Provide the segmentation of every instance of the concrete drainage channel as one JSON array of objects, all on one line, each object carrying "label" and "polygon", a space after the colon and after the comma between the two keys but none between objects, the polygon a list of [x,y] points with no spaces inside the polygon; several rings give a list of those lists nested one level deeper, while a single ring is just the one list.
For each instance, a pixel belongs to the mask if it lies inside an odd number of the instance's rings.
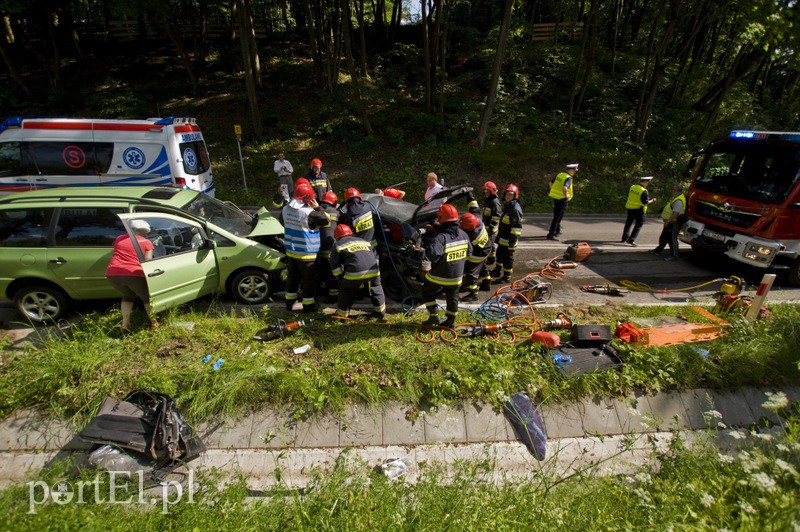
[{"label": "concrete drainage channel", "polygon": [[[270,490],[276,488],[304,488],[318,471],[328,471],[345,458],[358,468],[375,469],[393,459],[402,459],[408,471],[394,469],[394,474],[412,483],[423,475],[427,466],[438,465],[453,474],[468,461],[492,464],[496,481],[528,479],[541,473],[562,476],[593,466],[595,474],[624,474],[646,461],[653,451],[665,449],[676,434],[689,443],[708,437],[703,413],[715,409],[726,427],[750,427],[763,417],[777,422],[773,414],[761,406],[771,389],[744,388],[733,393],[703,389],[608,399],[599,397],[574,403],[540,406],[548,437],[546,458],[540,463],[519,440],[507,420],[490,406],[470,404],[421,413],[415,423],[405,419],[405,406],[396,404],[379,409],[354,406],[339,415],[320,416],[307,420],[294,420],[287,408],[254,412],[219,425],[196,427],[209,450],[185,466],[195,479],[207,472],[220,472],[223,483],[243,475],[250,490]],[[55,461],[69,458],[79,465],[85,463],[89,449],[64,422],[43,418],[33,412],[18,412],[0,423],[0,487],[27,482]],[[722,448],[734,448],[740,443],[722,431],[711,440]],[[800,387],[794,386],[781,389],[790,400],[800,400]]]}]

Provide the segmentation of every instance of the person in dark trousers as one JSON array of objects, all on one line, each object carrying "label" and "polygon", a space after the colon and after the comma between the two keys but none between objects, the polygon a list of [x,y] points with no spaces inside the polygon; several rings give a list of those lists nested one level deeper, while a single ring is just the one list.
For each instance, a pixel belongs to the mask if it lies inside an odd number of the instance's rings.
[{"label": "person in dark trousers", "polygon": [[338,281],[332,273],[331,260],[331,251],[335,242],[334,231],[338,224],[339,212],[337,208],[338,204],[338,198],[334,191],[329,191],[324,194],[320,207],[328,218],[329,224],[320,228],[320,250],[317,256],[317,263],[318,295],[323,296],[326,303],[335,303],[338,299]]},{"label": "person in dark trousers", "polygon": [[[472,252],[472,246],[467,235],[458,225],[459,218],[457,209],[452,204],[444,204],[438,209],[437,216],[438,230],[427,226],[426,235],[434,235],[425,242],[425,259],[422,266],[424,281],[421,293],[423,301],[429,313],[429,319],[422,325],[431,326],[440,325],[451,328],[455,325],[459,299],[458,292],[462,281],[465,262]],[[442,323],[440,319],[435,297],[443,291],[446,298],[446,319]]]},{"label": "person in dark trousers", "polygon": [[575,163],[566,164],[566,170],[557,174],[554,179],[549,182],[550,188],[548,196],[553,198],[553,218],[546,239],[549,240],[558,240],[558,236],[562,234],[561,222],[566,211],[568,203],[573,197],[573,176],[577,172],[579,164]]},{"label": "person in dark trousers", "polygon": [[339,222],[350,226],[354,231],[355,235],[370,243],[375,250],[377,245],[372,207],[362,199],[360,191],[355,188],[348,188],[345,192],[344,197],[345,201],[340,210]]},{"label": "person in dark trousers", "polygon": [[329,221],[327,216],[317,204],[313,190],[308,184],[295,185],[292,200],[283,207],[281,214],[281,221],[285,227],[284,240],[288,277],[286,282],[285,297],[286,310],[291,310],[298,297],[298,288],[302,291],[303,312],[312,312],[316,310],[315,296],[316,292],[316,260],[320,247],[320,233],[319,228],[328,225]]},{"label": "person in dark trousers", "polygon": [[489,272],[488,266],[494,265],[496,260],[497,236],[498,228],[502,212],[502,208],[501,203],[497,195],[498,189],[494,182],[488,181],[482,186],[485,198],[482,213],[482,221],[487,231],[491,245],[490,253],[483,265],[480,274],[481,281],[480,286],[480,291],[486,291],[490,290],[491,276]]},{"label": "person in dark trousers", "polygon": [[647,187],[654,177],[646,176],[639,179],[639,183],[631,186],[626,201],[627,216],[623,231],[621,242],[633,246],[637,245],[635,241],[644,223],[647,206],[655,202],[656,198],[650,198]]},{"label": "person in dark trousers", "polygon": [[467,258],[464,268],[464,273],[462,287],[469,292],[461,298],[461,301],[468,302],[474,302],[478,301],[478,283],[481,271],[486,268],[484,264],[492,248],[492,243],[490,240],[488,232],[483,223],[477,216],[472,213],[466,213],[460,218],[459,227],[467,234],[472,246],[472,251]]},{"label": "person in dark trousers", "polygon": [[[110,285],[122,294],[121,311],[122,322],[121,327],[122,332],[130,332],[132,309],[137,298],[142,301],[146,314],[150,320],[152,329],[156,329],[158,325],[157,319],[151,310],[149,291],[144,272],[137,253],[129,234],[125,233],[116,238],[113,243],[113,253],[105,273],[106,279]],[[151,230],[150,226],[145,220],[135,219],[130,221],[130,226],[145,261],[152,260],[154,253],[154,245],[146,236]]]},{"label": "person in dark trousers", "polygon": [[334,233],[336,239],[331,254],[331,266],[334,275],[340,279],[337,310],[337,315],[347,317],[361,287],[366,283],[368,287],[373,310],[372,316],[381,321],[385,319],[385,298],[381,283],[380,271],[377,257],[370,243],[354,235],[349,225],[339,224]]},{"label": "person in dark trousers", "polygon": [[666,261],[675,261],[678,257],[678,234],[683,224],[686,220],[685,214],[687,205],[685,196],[681,184],[675,184],[672,190],[672,198],[662,211],[661,215],[663,222],[663,228],[659,238],[659,244],[653,251],[660,256],[666,245],[669,246],[670,254],[663,259]]},{"label": "person in dark trousers", "polygon": [[332,190],[331,184],[328,175],[321,170],[322,166],[322,161],[315,157],[311,162],[305,177],[310,183],[315,193],[317,203],[320,203],[325,193]]},{"label": "person in dark trousers", "polygon": [[506,283],[510,282],[513,271],[515,250],[522,232],[523,213],[518,199],[519,195],[519,188],[513,184],[508,184],[504,189],[504,198],[505,202],[499,225],[498,232],[497,264],[491,275],[498,278],[493,282],[498,283]]}]

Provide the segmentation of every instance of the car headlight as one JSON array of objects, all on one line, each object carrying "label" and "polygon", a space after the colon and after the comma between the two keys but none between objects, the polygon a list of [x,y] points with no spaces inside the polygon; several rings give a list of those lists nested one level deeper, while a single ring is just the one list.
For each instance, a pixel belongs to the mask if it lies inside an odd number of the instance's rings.
[{"label": "car headlight", "polygon": [[748,243],[744,256],[746,259],[760,261],[767,261],[771,257],[775,250],[773,248],[765,246],[755,243]]}]

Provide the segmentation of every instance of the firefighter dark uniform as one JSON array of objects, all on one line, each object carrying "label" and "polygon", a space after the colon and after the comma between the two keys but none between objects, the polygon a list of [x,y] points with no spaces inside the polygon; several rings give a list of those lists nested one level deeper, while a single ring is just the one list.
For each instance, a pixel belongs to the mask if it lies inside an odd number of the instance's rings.
[{"label": "firefighter dark uniform", "polygon": [[309,169],[305,177],[309,182],[315,194],[317,202],[321,204],[325,193],[332,190],[331,184],[327,174],[321,170],[322,164],[320,159],[315,158],[311,162]]},{"label": "firefighter dark uniform", "polygon": [[315,310],[316,271],[315,263],[320,247],[320,235],[319,228],[328,224],[328,218],[319,207],[313,208],[308,205],[309,200],[313,200],[313,190],[307,185],[302,184],[294,189],[293,199],[282,208],[281,219],[285,229],[284,240],[288,277],[284,296],[287,310],[291,310],[298,297],[298,288],[302,291],[303,312],[311,312]]},{"label": "firefighter dark uniform", "polygon": [[492,244],[487,231],[483,223],[478,217],[471,213],[466,213],[461,218],[459,224],[460,228],[466,233],[472,246],[472,251],[466,260],[462,285],[469,293],[460,300],[467,302],[474,302],[478,300],[478,281],[482,270],[485,269],[485,262],[492,248]]},{"label": "firefighter dark uniform", "polygon": [[338,198],[333,191],[325,192],[323,199],[319,206],[328,218],[329,225],[320,228],[320,250],[317,257],[317,265],[318,293],[326,297],[326,302],[331,303],[338,300],[338,280],[332,273],[332,269],[330,260],[331,254],[331,250],[335,241],[334,232],[338,223],[339,212],[336,207]]},{"label": "firefighter dark uniform", "polygon": [[370,243],[374,250],[377,246],[375,234],[375,230],[372,207],[361,198],[361,194],[356,188],[348,188],[345,192],[345,204],[340,210],[339,222],[350,226],[353,230],[356,236]]},{"label": "firefighter dark uniform", "polygon": [[578,164],[573,163],[566,165],[566,171],[558,174],[550,183],[549,197],[553,198],[553,218],[547,236],[547,240],[557,240],[557,237],[562,233],[561,222],[566,211],[568,203],[573,196],[573,188],[572,177],[578,169]]},{"label": "firefighter dark uniform", "polygon": [[[640,183],[632,185],[629,190],[625,206],[627,212],[627,216],[622,235],[621,242],[636,246],[635,241],[643,225],[647,209],[647,205],[655,201],[655,199],[651,199],[646,188],[649,183],[653,178],[650,176],[640,178]],[[632,232],[629,232],[632,225],[633,227]]]},{"label": "firefighter dark uniform", "polygon": [[[513,271],[515,251],[522,231],[523,212],[518,200],[519,194],[518,187],[509,183],[504,190],[504,196],[506,200],[499,225],[498,232],[497,264],[492,273],[493,277],[501,276],[494,282],[503,283],[509,282]],[[513,198],[508,199],[509,194],[513,194]]]},{"label": "firefighter dark uniform", "polygon": [[485,291],[490,290],[491,277],[488,267],[494,264],[496,259],[496,247],[497,233],[502,211],[502,207],[499,199],[497,195],[498,190],[495,183],[489,181],[484,184],[484,191],[485,199],[482,212],[482,221],[487,231],[491,245],[490,252],[480,272],[480,280],[481,278],[480,290]]},{"label": "firefighter dark uniform", "polygon": [[[430,315],[424,325],[437,325],[441,324],[446,327],[454,327],[459,302],[458,293],[462,281],[466,258],[472,253],[472,246],[466,234],[458,225],[458,212],[454,206],[447,204],[440,206],[437,217],[440,226],[436,235],[425,244],[425,261],[422,266],[425,278],[421,293],[423,301]],[[446,298],[446,320],[442,323],[439,317],[436,296],[443,291]]]},{"label": "firefighter dark uniform", "polygon": [[378,260],[371,245],[366,241],[353,235],[352,229],[348,225],[340,224],[335,231],[336,239],[331,252],[331,265],[333,274],[340,279],[337,314],[341,316],[348,316],[350,308],[362,285],[368,285],[373,311],[373,316],[383,320],[385,316],[385,298],[381,283]]}]

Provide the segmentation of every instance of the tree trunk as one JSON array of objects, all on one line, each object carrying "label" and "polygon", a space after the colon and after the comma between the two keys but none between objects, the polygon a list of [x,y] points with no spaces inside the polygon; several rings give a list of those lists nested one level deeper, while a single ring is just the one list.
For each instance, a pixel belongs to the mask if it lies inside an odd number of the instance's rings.
[{"label": "tree trunk", "polygon": [[12,79],[20,88],[24,92],[28,95],[32,94],[25,83],[10,54],[5,45],[5,40],[0,38],[0,55],[9,71],[9,73]]},{"label": "tree trunk", "polygon": [[433,42],[432,59],[433,72],[432,75],[433,85],[432,90],[434,95],[439,96],[439,91],[444,90],[441,86],[441,63],[442,51],[444,44],[442,40],[442,33],[441,29],[442,23],[442,13],[445,0],[435,0],[435,6],[436,6],[432,37]]},{"label": "tree trunk", "polygon": [[647,89],[637,112],[636,127],[636,143],[640,145],[644,144],[650,116],[653,108],[659,85],[663,77],[666,67],[665,56],[670,43],[673,32],[678,20],[682,0],[671,0],[667,21],[660,43],[657,49],[652,72]]},{"label": "tree trunk", "polygon": [[740,47],[725,78],[717,85],[712,97],[713,103],[708,113],[706,122],[701,132],[698,137],[698,141],[702,142],[706,137],[711,129],[715,120],[722,102],[731,86],[739,79],[744,76],[749,69],[745,66],[742,72],[737,73],[748,48],[749,44],[743,44]]},{"label": "tree trunk", "polygon": [[584,70],[583,77],[576,99],[574,112],[579,113],[588,86],[595,62],[595,54],[597,43],[597,31],[599,7],[602,0],[591,0],[589,18],[583,32],[588,33],[586,55],[586,65]]},{"label": "tree trunk", "polygon": [[631,31],[629,44],[630,46],[634,45],[638,37],[639,32],[645,16],[649,2],[649,0],[644,0],[637,10],[635,7],[632,11],[630,31]]},{"label": "tree trunk", "polygon": [[366,134],[369,137],[373,136],[373,130],[366,110],[366,106],[362,98],[359,76],[353,57],[350,35],[350,22],[351,18],[349,8],[349,0],[339,0],[340,6],[341,19],[344,21],[342,35],[343,33],[343,46],[350,76],[353,95],[353,103],[359,115]]},{"label": "tree trunk", "polygon": [[425,110],[427,114],[432,114],[433,109],[432,86],[430,60],[430,24],[429,15],[426,11],[426,5],[428,0],[420,0],[421,4],[422,36],[423,34],[423,63],[425,75],[425,85],[424,96]]},{"label": "tree trunk", "polygon": [[708,8],[708,3],[704,1],[699,7],[693,20],[691,28],[685,35],[678,56],[680,62],[680,66],[678,72],[675,76],[673,87],[666,105],[668,107],[672,105],[677,96],[683,92],[683,82],[688,71],[689,67],[689,60],[700,30],[705,24],[710,12]]},{"label": "tree trunk", "polygon": [[321,54],[317,40],[317,26],[311,6],[311,0],[304,0],[303,4],[305,9],[306,17],[306,27],[308,34],[316,75],[318,85],[323,84],[325,80]]},{"label": "tree trunk", "polygon": [[48,42],[51,54],[51,86],[55,89],[61,89],[61,61],[59,41],[57,34],[57,14],[48,3],[45,8],[46,23]]},{"label": "tree trunk", "polygon": [[610,74],[612,78],[615,77],[615,73],[617,50],[619,35],[619,26],[622,8],[622,0],[615,0],[613,7],[613,11],[612,15],[613,19],[612,25],[611,48],[611,63]]},{"label": "tree trunk", "polygon": [[248,38],[248,44],[250,67],[252,73],[256,88],[260,89],[262,85],[260,61],[256,40],[255,29],[253,22],[252,8],[249,0],[240,0],[240,21],[242,25],[240,27],[240,35],[244,38]]},{"label": "tree trunk", "polygon": [[173,16],[170,14],[165,21],[165,29],[168,36],[173,43],[186,71],[190,83],[192,87],[193,93],[197,93],[199,88],[197,80],[192,68],[191,60],[185,48],[181,37],[177,29],[174,24]]},{"label": "tree trunk", "polygon": [[367,66],[366,37],[364,13],[364,0],[355,0],[354,2],[358,24],[359,24],[359,38],[360,60],[361,69],[362,73],[365,78],[369,77]]},{"label": "tree trunk", "polygon": [[103,20],[106,33],[107,42],[111,43],[115,42],[115,37],[111,25],[112,16],[110,7],[109,0],[102,0],[102,4]]},{"label": "tree trunk", "polygon": [[195,61],[201,73],[205,70],[206,60],[206,46],[207,30],[208,0],[200,0],[199,5],[198,36],[198,41],[196,49],[196,54]]},{"label": "tree trunk", "polygon": [[254,133],[259,138],[263,133],[263,126],[261,118],[256,90],[256,83],[252,67],[253,63],[251,59],[252,50],[250,48],[250,40],[247,34],[247,30],[250,18],[250,14],[246,8],[246,0],[236,0],[238,5],[237,8],[238,13],[240,42],[242,55],[242,61],[245,77],[247,93]]},{"label": "tree trunk", "polygon": [[479,145],[482,149],[485,144],[488,128],[496,98],[509,31],[511,15],[513,10],[514,0],[506,0],[503,13],[495,58],[488,90],[487,100],[479,130]]}]

